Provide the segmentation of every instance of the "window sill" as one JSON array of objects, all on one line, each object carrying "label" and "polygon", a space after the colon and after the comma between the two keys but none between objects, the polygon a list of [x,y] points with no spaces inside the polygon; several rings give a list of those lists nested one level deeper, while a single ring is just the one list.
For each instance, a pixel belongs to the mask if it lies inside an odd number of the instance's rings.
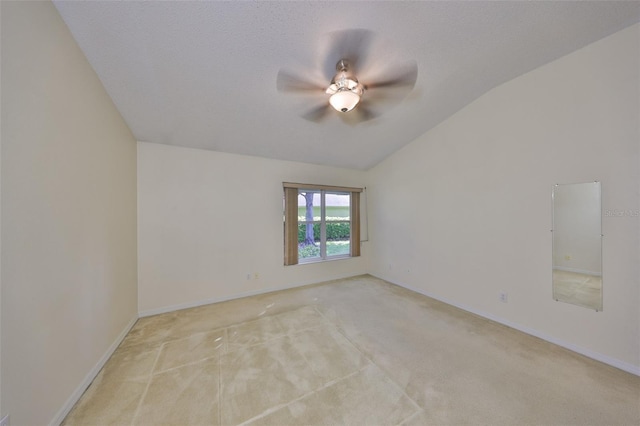
[{"label": "window sill", "polygon": [[314,264],[334,261],[347,259],[351,259],[353,257],[350,255],[343,255],[341,256],[333,256],[325,259],[317,258],[310,258],[299,260],[298,265]]}]

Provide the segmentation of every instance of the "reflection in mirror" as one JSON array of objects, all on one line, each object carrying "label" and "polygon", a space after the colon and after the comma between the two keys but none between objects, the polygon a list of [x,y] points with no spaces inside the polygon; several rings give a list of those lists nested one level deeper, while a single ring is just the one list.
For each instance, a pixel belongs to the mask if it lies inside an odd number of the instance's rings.
[{"label": "reflection in mirror", "polygon": [[552,193],[553,207],[553,298],[556,300],[602,311],[602,244],[601,221],[601,182],[586,183],[555,185]]}]

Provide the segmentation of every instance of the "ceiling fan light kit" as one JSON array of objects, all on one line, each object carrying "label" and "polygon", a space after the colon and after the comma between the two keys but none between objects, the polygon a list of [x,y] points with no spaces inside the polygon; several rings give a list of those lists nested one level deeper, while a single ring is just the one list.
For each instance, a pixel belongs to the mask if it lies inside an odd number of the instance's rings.
[{"label": "ceiling fan light kit", "polygon": [[329,102],[334,109],[340,112],[348,112],[354,109],[359,102],[361,97],[364,92],[364,86],[349,72],[348,63],[345,59],[341,59],[336,65],[336,69],[337,73],[332,80],[330,85],[325,92],[330,95]]}]

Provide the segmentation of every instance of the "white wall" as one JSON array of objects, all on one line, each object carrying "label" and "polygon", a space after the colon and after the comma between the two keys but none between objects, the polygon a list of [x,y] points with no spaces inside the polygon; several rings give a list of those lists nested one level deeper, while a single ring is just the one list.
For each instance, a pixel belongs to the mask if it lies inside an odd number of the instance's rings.
[{"label": "white wall", "polygon": [[[640,374],[639,319],[639,223],[638,212],[639,152],[639,79],[640,26],[635,25],[495,88],[371,170],[368,176],[370,227],[370,271],[376,275],[544,337]],[[604,312],[597,312],[551,300],[551,192],[554,184],[595,181],[602,181],[603,209],[628,211],[632,213],[603,219]],[[508,303],[499,303],[498,292],[508,292]]]},{"label": "white wall", "polygon": [[283,181],[360,187],[364,186],[364,172],[155,144],[138,142],[138,204],[139,312],[144,315],[251,294],[366,273],[366,246],[361,257],[314,264],[283,266]]},{"label": "white wall", "polygon": [[115,344],[136,318],[137,308],[136,275],[136,142],[52,4],[48,2],[1,2],[2,81],[1,226],[2,269],[1,274],[2,414],[10,414],[13,425],[38,425],[58,422],[86,385]]}]

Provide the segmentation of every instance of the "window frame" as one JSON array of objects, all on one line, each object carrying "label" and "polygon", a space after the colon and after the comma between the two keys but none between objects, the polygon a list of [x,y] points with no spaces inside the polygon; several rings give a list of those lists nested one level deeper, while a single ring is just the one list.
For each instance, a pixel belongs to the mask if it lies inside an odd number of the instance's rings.
[{"label": "window frame", "polygon": [[[284,198],[284,265],[306,264],[360,257],[360,194],[363,188],[343,187],[283,182]],[[321,201],[320,210],[320,256],[299,259],[298,252],[298,225],[302,223],[307,224],[306,220],[301,222],[298,218],[298,198],[301,192],[307,191],[319,193]],[[331,223],[350,223],[350,242],[349,253],[327,256],[326,251],[326,193],[332,194],[349,195],[350,202],[350,211],[349,220],[332,220]],[[313,223],[318,223],[314,219]]]},{"label": "window frame", "polygon": [[351,211],[348,220],[327,220],[326,207],[326,195],[345,195],[349,197],[349,209],[351,210],[352,198],[353,200],[352,192],[342,191],[332,191],[325,189],[318,190],[304,189],[298,189],[299,196],[304,192],[310,192],[319,194],[320,202],[320,220],[316,221],[315,219],[310,222],[306,220],[302,221],[298,220],[298,225],[303,224],[311,223],[312,225],[319,224],[320,232],[320,252],[318,257],[297,258],[299,264],[320,262],[325,261],[342,259],[351,257],[351,250],[349,247],[349,253],[332,255],[327,255],[327,223],[349,223],[349,241],[351,245],[352,224],[351,215]]}]

